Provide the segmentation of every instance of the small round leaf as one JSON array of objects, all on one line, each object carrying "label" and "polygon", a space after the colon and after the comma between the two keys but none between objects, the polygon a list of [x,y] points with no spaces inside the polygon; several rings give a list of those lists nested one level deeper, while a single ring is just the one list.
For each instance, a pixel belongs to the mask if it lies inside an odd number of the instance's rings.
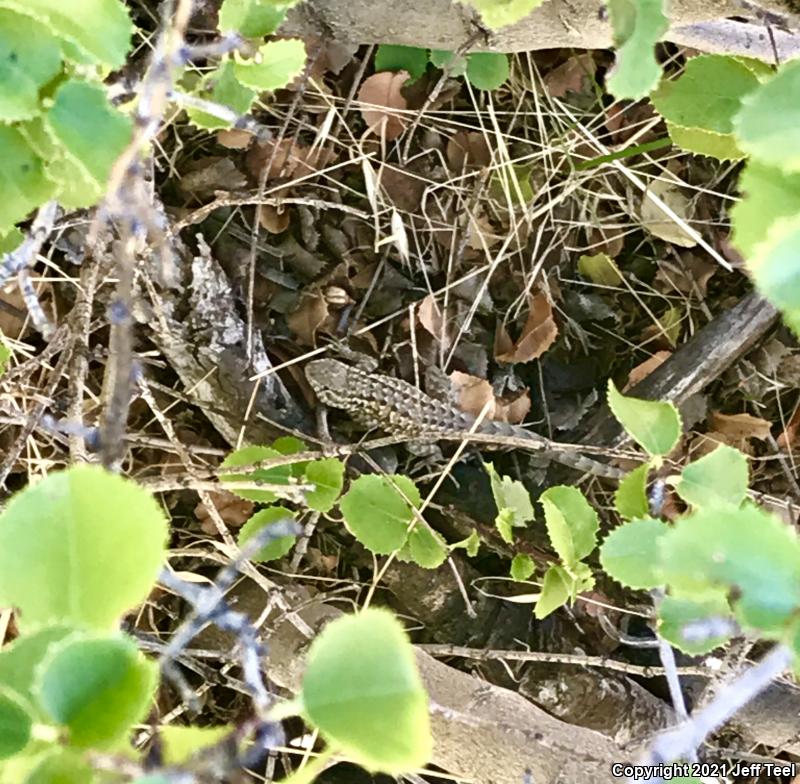
[{"label": "small round leaf", "polygon": [[308,717],[331,743],[367,769],[395,775],[415,770],[429,762],[432,747],[427,706],[427,697],[417,670],[413,649],[400,623],[388,611],[369,609],[357,615],[340,618],[329,624],[311,646],[302,686],[302,701]]},{"label": "small round leaf", "polygon": [[609,380],[608,393],[608,404],[613,414],[633,439],[652,456],[665,456],[676,446],[681,433],[681,422],[679,414],[673,403],[644,400],[622,395],[617,389],[612,380]]},{"label": "small round leaf", "polygon": [[653,518],[643,518],[617,527],[609,534],[600,547],[600,562],[604,571],[610,576],[625,586],[638,589],[649,589],[664,584],[659,572],[659,547],[661,539],[669,530],[666,524]]},{"label": "small round leaf", "polygon": [[[239,534],[238,543],[241,548],[254,535],[260,531],[266,526],[272,525],[288,518],[294,520],[294,514],[291,510],[279,506],[269,508],[259,511],[252,515],[242,527]],[[294,535],[277,538],[269,542],[255,554],[250,559],[257,562],[264,562],[279,559],[288,553],[293,546],[296,539]]]},{"label": "small round leaf", "polygon": [[679,496],[685,501],[695,507],[729,504],[737,506],[746,498],[748,489],[748,469],[746,457],[738,450],[723,444],[711,452],[683,468],[680,480],[675,489]]},{"label": "small round leaf", "polygon": [[0,760],[11,757],[23,750],[30,740],[33,721],[33,716],[18,695],[9,689],[0,687]]}]

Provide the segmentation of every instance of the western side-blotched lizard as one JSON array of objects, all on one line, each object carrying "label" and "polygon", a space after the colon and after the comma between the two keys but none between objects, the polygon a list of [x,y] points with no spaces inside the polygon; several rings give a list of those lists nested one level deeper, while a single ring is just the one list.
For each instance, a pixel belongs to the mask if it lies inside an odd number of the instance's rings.
[{"label": "western side-blotched lizard", "polygon": [[426,394],[410,383],[384,375],[369,373],[334,359],[321,359],[309,362],[305,369],[306,376],[320,401],[328,406],[344,410],[356,421],[368,427],[375,427],[390,433],[422,441],[445,440],[467,440],[501,447],[526,449],[583,472],[616,479],[624,477],[624,471],[579,454],[581,447],[555,443],[520,426],[489,420],[478,423],[474,417]]}]

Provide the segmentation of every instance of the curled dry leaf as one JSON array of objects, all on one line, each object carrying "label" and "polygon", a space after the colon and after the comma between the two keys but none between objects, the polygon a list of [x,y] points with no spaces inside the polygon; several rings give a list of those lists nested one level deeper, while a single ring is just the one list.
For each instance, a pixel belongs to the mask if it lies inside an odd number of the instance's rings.
[{"label": "curled dry leaf", "polygon": [[492,158],[491,151],[485,135],[483,133],[475,132],[458,131],[448,141],[446,149],[448,163],[452,171],[460,172],[467,168],[481,168],[489,166]]},{"label": "curled dry leaf", "polygon": [[302,344],[312,346],[316,345],[316,333],[329,317],[328,303],[321,293],[317,292],[303,298],[298,308],[287,316],[287,325],[297,336]]},{"label": "curled dry leaf", "polygon": [[513,341],[502,325],[498,327],[495,343],[495,359],[500,362],[513,363],[528,362],[543,355],[554,342],[558,334],[558,329],[554,319],[552,306],[546,295],[541,292],[530,298],[529,304],[529,315],[518,340]]},{"label": "curled dry leaf", "polygon": [[627,381],[622,390],[623,394],[631,388],[647,377],[657,368],[661,365],[671,356],[673,352],[668,350],[660,350],[643,362],[633,368],[630,372]]},{"label": "curled dry leaf", "polygon": [[455,392],[458,406],[463,411],[476,417],[480,416],[486,406],[485,419],[493,419],[495,412],[495,397],[491,384],[486,380],[459,371],[455,371],[448,375]]},{"label": "curled dry leaf", "polygon": [[594,59],[591,53],[584,53],[569,58],[565,62],[548,72],[543,79],[546,88],[550,96],[562,98],[569,92],[577,93],[584,92],[585,88],[590,86],[596,69]]},{"label": "curled dry leaf", "polygon": [[800,407],[797,407],[785,427],[777,439],[778,446],[783,449],[792,449],[796,440],[798,428],[800,428]]},{"label": "curled dry leaf", "polygon": [[685,223],[689,225],[691,217],[691,207],[689,199],[683,194],[676,183],[665,180],[654,180],[647,188],[642,198],[641,209],[641,223],[650,233],[659,238],[678,246],[690,248],[697,245],[697,241],[686,232],[673,218],[666,214],[649,196],[657,198]]},{"label": "curled dry leaf", "polygon": [[290,215],[289,210],[285,207],[278,207],[274,205],[266,204],[261,204],[259,214],[259,223],[266,231],[272,234],[280,234],[288,228],[290,220]]},{"label": "curled dry leaf", "polygon": [[376,132],[389,141],[398,137],[406,127],[407,119],[402,113],[407,107],[407,102],[400,89],[410,76],[406,71],[391,72],[383,71],[368,77],[362,84],[357,97],[361,105],[361,112],[370,132]]},{"label": "curled dry leaf", "polygon": [[248,131],[240,129],[222,129],[217,131],[216,138],[218,144],[229,149],[246,149],[254,139],[254,135]]},{"label": "curled dry leaf", "polygon": [[[226,525],[234,529],[239,528],[253,515],[254,505],[251,501],[243,499],[228,491],[224,490],[217,492],[210,492],[209,496],[216,510]],[[195,517],[200,522],[202,530],[209,535],[214,535],[218,533],[217,528],[212,519],[209,509],[202,503],[198,503],[194,510]]]},{"label": "curled dry leaf", "polygon": [[446,328],[441,310],[438,304],[433,296],[429,294],[419,303],[418,310],[418,318],[421,325],[437,342],[444,341],[445,348],[450,346],[450,337],[449,332]]},{"label": "curled dry leaf", "polygon": [[531,408],[531,401],[529,391],[525,390],[524,392],[516,396],[513,400],[495,399],[495,419],[500,420],[514,424],[520,424],[526,420]]},{"label": "curled dry leaf", "polygon": [[185,194],[199,195],[206,194],[213,194],[216,190],[230,191],[241,190],[247,186],[247,177],[239,171],[231,158],[225,157],[210,156],[199,160],[193,165],[192,170],[187,172],[177,181],[179,189]]},{"label": "curled dry leaf", "polygon": [[730,445],[737,446],[739,442],[752,439],[765,440],[769,438],[771,431],[771,423],[764,419],[745,413],[730,415],[723,414],[719,412],[712,412],[710,419],[711,426],[715,432],[723,436]]},{"label": "curled dry leaf", "polygon": [[314,173],[330,163],[334,154],[329,150],[312,150],[293,139],[283,139],[279,141],[269,140],[253,145],[246,155],[246,164],[247,170],[253,180],[258,182],[263,174],[263,168],[269,167],[266,176],[267,180],[277,177],[302,177]]},{"label": "curled dry leaf", "polygon": [[386,166],[380,170],[379,182],[380,186],[394,205],[399,209],[408,212],[415,212],[420,205],[425,186],[425,182],[421,178],[413,176],[397,168]]}]

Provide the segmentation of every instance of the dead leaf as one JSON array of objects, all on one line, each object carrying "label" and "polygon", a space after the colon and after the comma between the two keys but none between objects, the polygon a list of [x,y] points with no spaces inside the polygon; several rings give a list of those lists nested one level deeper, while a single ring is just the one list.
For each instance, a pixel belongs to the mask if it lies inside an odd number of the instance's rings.
[{"label": "dead leaf", "polygon": [[224,129],[217,131],[216,137],[217,143],[229,149],[246,149],[255,137],[251,132],[240,129]]},{"label": "dead leaf", "polygon": [[216,190],[230,191],[244,189],[247,184],[246,176],[236,168],[234,161],[228,157],[210,156],[197,161],[192,170],[185,173],[177,181],[179,189],[185,194],[199,195],[204,194],[213,194]]},{"label": "dead leaf", "polygon": [[[218,492],[210,492],[209,496],[221,518],[231,528],[239,528],[253,515],[254,504],[250,501],[241,498],[231,492],[223,490]],[[217,527],[212,521],[208,508],[202,503],[198,503],[194,509],[195,518],[200,522],[202,530],[210,536],[218,533]]]},{"label": "dead leaf", "polygon": [[408,212],[415,212],[420,205],[425,188],[425,182],[418,177],[413,176],[397,168],[386,166],[380,170],[379,184],[393,204],[399,209]]},{"label": "dead leaf", "polygon": [[526,420],[531,408],[530,392],[526,390],[509,402],[502,399],[495,399],[495,419],[515,424],[520,424]]},{"label": "dead leaf", "polygon": [[708,283],[720,267],[715,263],[689,252],[685,252],[682,256],[682,265],[662,261],[659,265],[655,280],[659,283],[659,290],[668,293],[673,293],[677,291],[690,297],[696,293],[702,297],[706,296]]},{"label": "dead leaf", "polygon": [[667,350],[675,348],[680,337],[684,316],[681,309],[670,306],[658,319],[658,323],[647,326],[642,332],[643,341],[649,343],[661,349]]},{"label": "dead leaf", "polygon": [[419,322],[428,333],[438,342],[444,340],[447,348],[450,344],[450,338],[444,324],[443,315],[438,304],[433,296],[429,294],[419,303],[418,310],[418,316]]},{"label": "dead leaf", "polygon": [[278,207],[274,205],[266,204],[261,204],[259,212],[259,223],[265,230],[272,234],[280,234],[288,228],[290,221],[290,215],[289,210],[285,207]]},{"label": "dead leaf", "polygon": [[798,427],[800,427],[800,407],[797,407],[785,427],[776,440],[778,446],[783,449],[792,449],[796,438]]},{"label": "dead leaf", "polygon": [[28,315],[26,306],[18,285],[14,282],[7,285],[5,290],[0,290],[0,301],[4,305],[0,310],[0,333],[14,340],[22,340],[31,330],[30,321],[28,327],[22,332]]},{"label": "dead leaf", "polygon": [[277,177],[304,177],[317,171],[332,162],[333,154],[329,149],[313,149],[296,142],[293,138],[285,138],[277,142],[273,140],[266,140],[252,146],[246,155],[245,161],[248,172],[253,180],[258,182],[263,175],[263,169],[268,165],[267,180]]},{"label": "dead leaf", "polygon": [[457,396],[458,406],[461,410],[475,417],[479,417],[488,403],[485,419],[493,419],[495,411],[495,398],[492,386],[486,379],[481,379],[459,371],[454,371],[449,376]]},{"label": "dead leaf", "polygon": [[316,333],[325,322],[329,315],[328,303],[320,293],[316,292],[303,298],[298,308],[287,316],[287,324],[303,344],[311,346],[316,345]]},{"label": "dead leaf", "polygon": [[490,166],[492,158],[491,151],[485,135],[479,132],[458,131],[448,141],[446,149],[448,163],[452,171],[460,172],[467,168],[482,168]]},{"label": "dead leaf", "polygon": [[649,196],[657,198],[662,202],[686,224],[690,224],[691,212],[690,201],[679,188],[677,183],[666,180],[654,180],[647,188],[642,198],[641,209],[641,223],[653,235],[661,239],[681,247],[691,248],[697,245],[697,241],[693,238],[655,203]]},{"label": "dead leaf", "polygon": [[750,442],[754,439],[765,440],[770,436],[771,428],[771,423],[761,418],[745,413],[730,415],[723,414],[719,412],[712,412],[709,418],[710,431],[705,434],[705,438],[710,442],[711,448],[703,448],[699,450],[704,454],[713,450],[714,442],[727,444],[734,447],[747,454],[752,453],[752,446]]},{"label": "dead leaf", "polygon": [[502,325],[498,330],[498,335],[505,334],[496,341],[495,350],[495,359],[500,362],[513,363],[528,362],[544,354],[553,343],[558,335],[558,329],[553,316],[552,306],[545,294],[540,292],[529,300],[529,315],[518,340],[513,343]]},{"label": "dead leaf", "polygon": [[592,82],[596,67],[592,54],[584,53],[579,55],[571,57],[563,63],[546,74],[543,80],[549,94],[553,97],[563,98],[569,92],[579,93],[584,91],[584,85]]},{"label": "dead leaf", "polygon": [[386,71],[374,74],[366,79],[359,90],[357,98],[360,103],[362,116],[368,127],[368,132],[376,132],[388,141],[395,139],[404,131],[408,120],[401,112],[407,108],[407,102],[400,90],[409,77],[408,71],[391,72]]},{"label": "dead leaf", "polygon": [[626,383],[623,388],[622,392],[624,393],[648,376],[672,355],[672,351],[666,350],[660,350],[643,362],[633,368],[630,372]]}]

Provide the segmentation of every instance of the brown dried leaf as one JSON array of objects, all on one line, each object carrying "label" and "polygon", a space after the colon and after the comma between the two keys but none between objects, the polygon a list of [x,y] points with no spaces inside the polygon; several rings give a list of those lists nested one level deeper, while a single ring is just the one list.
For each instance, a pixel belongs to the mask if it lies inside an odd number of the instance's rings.
[{"label": "brown dried leaf", "polygon": [[211,156],[201,159],[194,164],[191,171],[186,172],[178,181],[178,187],[185,194],[211,194],[218,190],[231,191],[245,188],[247,184],[246,176],[236,168],[234,161],[228,157]]},{"label": "brown dried leaf", "polygon": [[413,176],[399,169],[387,166],[380,171],[379,183],[390,200],[398,209],[412,213],[416,211],[420,205],[425,188],[425,182],[418,177]]},{"label": "brown dried leaf", "polygon": [[546,74],[543,80],[549,94],[554,97],[563,97],[569,92],[578,93],[584,91],[585,85],[590,85],[596,68],[593,56],[589,53],[585,53],[571,57],[566,61]]},{"label": "brown dried leaf", "polygon": [[778,446],[783,449],[792,449],[797,435],[797,431],[800,426],[800,407],[796,408],[789,421],[786,425],[781,433],[776,440]]},{"label": "brown dried leaf", "polygon": [[23,331],[27,316],[27,307],[17,284],[14,282],[7,285],[5,289],[0,291],[0,302],[4,303],[0,311],[0,333],[14,340],[22,340],[31,330],[30,321],[28,327]]},{"label": "brown dried leaf", "polygon": [[495,352],[495,359],[500,362],[515,363],[527,362],[539,357],[552,345],[558,334],[558,329],[553,316],[552,306],[545,294],[540,292],[530,299],[528,319],[522,329],[520,337],[513,345],[511,350],[503,350],[499,353]]},{"label": "brown dried leaf", "polygon": [[285,207],[278,207],[274,205],[266,204],[261,204],[259,212],[259,223],[265,230],[272,234],[280,234],[288,228],[290,221],[290,215],[289,210]]},{"label": "brown dried leaf", "polygon": [[633,368],[630,372],[626,383],[623,388],[622,392],[624,393],[648,376],[671,356],[673,352],[668,350],[661,350],[652,355],[651,357]]},{"label": "brown dried leaf", "polygon": [[710,431],[704,435],[712,447],[698,450],[704,454],[713,450],[714,442],[728,444],[748,454],[752,452],[751,439],[765,440],[770,436],[771,424],[764,419],[745,413],[732,415],[728,415],[713,411],[709,418]]},{"label": "brown dried leaf", "polygon": [[304,345],[314,346],[317,331],[325,322],[329,314],[328,304],[323,296],[318,292],[302,298],[298,308],[287,316],[287,324]]},{"label": "brown dried leaf", "polygon": [[681,247],[691,248],[697,245],[697,241],[692,237],[657,205],[648,195],[649,194],[657,198],[667,206],[676,215],[688,225],[691,221],[691,205],[689,200],[680,189],[677,183],[665,180],[654,180],[648,186],[642,198],[641,209],[641,224],[653,235],[661,239]]},{"label": "brown dried leaf", "polygon": [[446,149],[448,163],[452,171],[460,172],[467,168],[481,168],[489,166],[492,158],[491,151],[485,135],[479,132],[458,131],[448,141]]},{"label": "brown dried leaf", "polygon": [[449,377],[456,393],[459,408],[472,416],[478,417],[483,412],[484,408],[488,403],[488,408],[485,415],[485,419],[493,419],[495,411],[495,397],[491,384],[485,379],[478,378],[455,370]]},{"label": "brown dried leaf", "polygon": [[447,329],[444,324],[443,315],[434,297],[429,294],[419,303],[418,310],[418,316],[419,322],[428,333],[438,342],[444,339],[446,346],[449,346],[450,341]]},{"label": "brown dried leaf", "polygon": [[245,161],[248,173],[255,182],[259,181],[263,170],[268,164],[267,180],[277,177],[302,177],[314,173],[332,161],[333,153],[329,150],[312,150],[290,138],[284,138],[278,142],[269,140],[253,145],[246,155]]},{"label": "brown dried leaf", "polygon": [[[230,528],[239,528],[253,515],[254,505],[251,501],[243,499],[228,491],[210,492],[209,496],[221,518]],[[217,534],[217,529],[211,518],[209,509],[202,503],[198,503],[194,510],[195,517],[201,524],[202,531],[210,535]]]},{"label": "brown dried leaf", "polygon": [[407,119],[401,112],[407,108],[407,102],[400,89],[410,76],[406,71],[391,72],[386,71],[377,73],[367,78],[362,84],[357,97],[358,101],[362,104],[361,109],[362,116],[368,127],[368,132],[376,132],[388,141],[397,138],[406,127]]},{"label": "brown dried leaf", "polygon": [[255,137],[251,132],[240,129],[224,129],[217,131],[216,137],[217,143],[229,149],[246,149]]},{"label": "brown dried leaf", "polygon": [[505,401],[501,399],[495,399],[496,408],[495,419],[505,421],[514,424],[519,424],[525,421],[531,409],[531,401],[529,391],[526,390],[511,401]]}]

